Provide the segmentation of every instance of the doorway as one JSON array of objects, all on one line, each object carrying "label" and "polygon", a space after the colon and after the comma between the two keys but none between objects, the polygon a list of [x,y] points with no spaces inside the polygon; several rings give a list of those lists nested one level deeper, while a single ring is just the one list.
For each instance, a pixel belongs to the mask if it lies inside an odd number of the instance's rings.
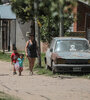
[{"label": "doorway", "polygon": [[8,50],[8,21],[6,20],[2,20],[2,49],[4,50]]}]

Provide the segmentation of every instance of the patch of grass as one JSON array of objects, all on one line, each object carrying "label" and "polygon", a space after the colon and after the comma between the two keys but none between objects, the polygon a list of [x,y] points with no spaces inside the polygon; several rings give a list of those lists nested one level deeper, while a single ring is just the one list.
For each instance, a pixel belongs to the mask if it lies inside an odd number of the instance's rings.
[{"label": "patch of grass", "polygon": [[20,99],[13,96],[13,97],[1,91],[0,92],[0,100],[20,100]]},{"label": "patch of grass", "polygon": [[0,53],[0,60],[10,62],[12,60],[10,59],[11,53],[4,53],[4,55],[1,51]]},{"label": "patch of grass", "polygon": [[80,77],[90,79],[90,72],[89,74],[87,73],[83,75]]},{"label": "patch of grass", "polygon": [[41,56],[41,63],[42,67],[38,66],[37,63],[35,64],[34,71],[36,71],[37,74],[41,75],[45,75],[52,76],[53,75],[52,71],[46,69],[45,66],[45,60],[44,62],[45,53],[42,53]]},{"label": "patch of grass", "polygon": [[39,67],[36,65],[34,69],[34,72],[35,70],[38,75],[43,75],[52,76],[53,75],[52,71],[45,69],[45,67]]}]

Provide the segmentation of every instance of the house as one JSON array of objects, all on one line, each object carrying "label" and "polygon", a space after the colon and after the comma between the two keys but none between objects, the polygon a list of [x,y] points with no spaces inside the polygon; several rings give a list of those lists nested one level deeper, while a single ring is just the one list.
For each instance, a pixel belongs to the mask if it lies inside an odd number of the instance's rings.
[{"label": "house", "polygon": [[[6,49],[10,50],[10,44],[12,41],[12,44],[15,43],[16,39],[15,38],[15,28],[16,28],[14,23],[13,29],[11,28],[12,26],[12,22],[16,22],[16,16],[11,10],[11,6],[9,5],[0,5],[0,49],[3,49],[8,50]],[[13,38],[10,38],[11,37]]]},{"label": "house", "polygon": [[[76,14],[77,14],[77,20],[74,24],[74,29],[75,33],[77,31],[86,31],[86,18],[87,14],[90,14],[90,5],[87,4],[87,3],[80,1],[78,1],[77,7],[74,9]],[[87,27],[90,28],[90,16],[88,16],[87,19],[88,20],[87,23]]]},{"label": "house", "polygon": [[[20,19],[17,19],[15,14],[13,13],[11,9],[11,5],[7,4],[3,4],[5,5],[0,5],[0,49],[11,50],[12,50],[13,46],[16,46],[18,50],[24,50],[27,39],[26,34],[27,31],[31,32],[29,31],[31,31],[30,27],[31,23],[29,22],[23,24],[18,20]],[[88,16],[90,13],[90,7],[87,3],[83,2],[80,0],[77,1],[77,6],[75,8],[73,12],[76,13],[77,16],[76,17],[77,20],[74,22],[71,29],[73,29],[70,31],[75,32],[79,32],[81,36],[81,33],[85,34],[88,28],[89,30],[90,26],[90,16]],[[41,51],[44,52],[46,51],[47,45],[48,44],[44,45],[42,42],[41,44]],[[4,1],[6,0],[4,0],[2,0]],[[7,0],[8,1],[10,0]],[[85,36],[86,38],[86,35]]]},{"label": "house", "polygon": [[18,50],[23,50],[25,49],[25,45],[27,40],[26,33],[28,31],[30,31],[30,22],[29,22],[22,24],[19,19],[16,19],[16,15],[12,12],[11,7],[11,5],[7,4],[2,4],[4,5],[0,5],[0,50],[5,49],[3,50],[8,50],[8,51],[12,50],[13,46],[16,46]]},{"label": "house", "polygon": [[[82,33],[82,34],[78,34],[82,36],[82,35],[87,38],[87,35],[88,33],[87,33],[88,29],[90,29],[90,5],[89,4],[87,4],[87,2],[84,2],[80,0],[77,1],[77,6],[74,9],[73,13],[75,13],[76,14],[76,21],[73,23],[73,25],[72,25],[72,32],[75,32],[75,34],[77,35],[76,33],[76,31],[77,33]],[[84,34],[84,35],[83,34]]]}]

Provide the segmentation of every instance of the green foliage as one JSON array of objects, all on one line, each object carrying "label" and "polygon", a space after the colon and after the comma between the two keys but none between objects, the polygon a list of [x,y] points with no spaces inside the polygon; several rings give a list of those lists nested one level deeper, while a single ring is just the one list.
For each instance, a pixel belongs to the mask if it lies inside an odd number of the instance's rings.
[{"label": "green foliage", "polygon": [[[11,0],[12,8],[12,9],[21,20],[21,21],[25,22],[30,20],[33,19],[34,21],[35,13],[38,17],[38,19],[42,26],[40,28],[41,40],[45,42],[50,42],[53,36],[54,37],[59,35],[59,26],[60,20],[63,16],[64,22],[64,32],[66,36],[66,34],[68,29],[69,29],[73,22],[73,20],[74,14],[72,18],[72,11],[75,5],[76,5],[76,1],[78,0],[48,0],[46,3],[46,0],[35,0],[37,3],[38,4],[37,11],[35,11],[34,4],[34,0]],[[60,9],[62,9],[63,14],[60,14]]]},{"label": "green foliage", "polygon": [[18,98],[16,98],[5,93],[0,91],[0,100],[21,100]]},{"label": "green foliage", "polygon": [[2,4],[2,0],[0,0],[0,4]]},{"label": "green foliage", "polygon": [[40,18],[42,26],[40,30],[41,36],[41,40],[44,42],[51,42],[49,41],[53,38],[52,37],[58,36],[59,27],[58,24],[57,25],[55,19],[54,19],[51,17],[45,16],[43,16]]},{"label": "green foliage", "polygon": [[45,75],[52,76],[53,75],[52,71],[45,69],[45,67],[39,68],[41,67],[36,66],[38,67],[35,67],[34,69],[37,73],[39,75]]},{"label": "green foliage", "polygon": [[6,61],[10,62],[11,58],[10,60],[10,55],[12,54],[8,54],[4,53],[4,55],[1,51],[0,53],[0,60]]},{"label": "green foliage", "polygon": [[44,75],[53,76],[53,74],[51,70],[47,70],[45,67],[45,62],[44,57],[45,59],[45,53],[42,53],[41,56],[41,62],[42,60],[41,64],[42,62],[42,67],[41,67],[36,64],[35,63],[34,72],[35,70],[37,74],[40,75]]},{"label": "green foliage", "polygon": [[[64,24],[64,35],[67,35],[68,34],[67,29],[68,31],[70,27],[74,21],[74,16],[76,15],[72,14],[73,9],[76,5],[76,0],[71,0],[73,1],[69,0],[56,0],[58,1],[54,0],[49,0],[48,3],[44,0],[42,1],[44,2],[40,3],[39,8],[41,9],[41,13],[44,15],[38,19],[40,20],[40,21],[42,25],[40,32],[41,34],[41,40],[44,42],[50,42],[53,36],[54,37],[59,36],[59,26],[60,20],[63,16]],[[60,9],[64,10],[63,11],[63,15],[60,14]],[[43,11],[44,13],[42,13]]]},{"label": "green foliage", "polygon": [[33,4],[34,0],[11,0],[12,10],[16,13],[17,17],[21,19],[22,22],[25,22],[31,20],[29,19],[33,19],[34,15],[34,8]]}]

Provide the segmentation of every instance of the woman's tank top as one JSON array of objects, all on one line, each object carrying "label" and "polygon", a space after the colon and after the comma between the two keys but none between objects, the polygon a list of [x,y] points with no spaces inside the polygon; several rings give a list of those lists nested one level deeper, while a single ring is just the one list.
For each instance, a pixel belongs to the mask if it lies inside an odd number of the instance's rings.
[{"label": "woman's tank top", "polygon": [[28,52],[27,50],[28,54],[28,56],[33,58],[36,57],[37,57],[37,48],[36,41],[33,41],[32,44],[28,41],[29,43],[27,48]]}]

